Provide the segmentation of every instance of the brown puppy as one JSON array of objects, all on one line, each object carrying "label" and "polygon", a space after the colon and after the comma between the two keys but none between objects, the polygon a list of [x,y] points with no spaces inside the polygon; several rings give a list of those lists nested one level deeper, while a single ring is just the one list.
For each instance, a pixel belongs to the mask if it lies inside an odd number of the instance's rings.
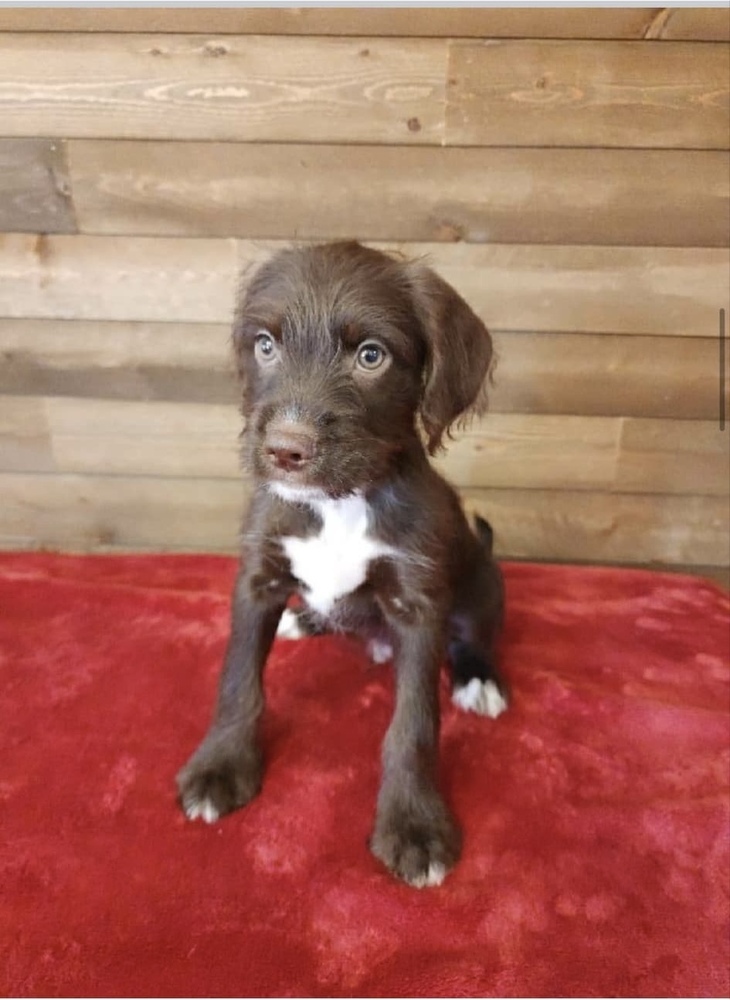
[{"label": "brown puppy", "polygon": [[[437,788],[439,666],[448,654],[454,681],[454,698],[462,707],[494,717],[506,707],[506,691],[495,669],[495,641],[502,618],[503,592],[500,570],[492,559],[491,529],[481,520],[473,534],[455,493],[427,462],[451,426],[467,413],[481,410],[492,355],[491,340],[484,325],[450,286],[420,263],[405,262],[352,242],[283,250],[258,270],[241,300],[233,339],[243,386],[244,460],[255,481],[254,495],[244,523],[242,560],[232,602],[232,627],[214,719],[208,735],[178,777],[180,799],[187,816],[212,821],[245,804],[259,791],[263,774],[256,727],[263,708],[262,672],[277,629],[289,637],[313,630],[336,629],[363,633],[376,660],[394,654],[397,705],[383,747],[383,773],[370,849],[395,874],[416,887],[440,883],[460,852],[460,834]],[[285,607],[295,593],[304,603],[298,615]]]}]

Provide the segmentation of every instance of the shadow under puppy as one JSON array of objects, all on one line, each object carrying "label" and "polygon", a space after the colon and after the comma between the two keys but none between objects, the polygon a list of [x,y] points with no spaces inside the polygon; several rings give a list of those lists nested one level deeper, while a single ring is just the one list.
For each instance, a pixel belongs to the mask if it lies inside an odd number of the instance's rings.
[{"label": "shadow under puppy", "polygon": [[[478,519],[476,535],[469,527],[456,494],[428,463],[450,427],[466,414],[483,409],[492,348],[486,327],[449,285],[421,263],[403,261],[352,242],[280,251],[257,271],[241,301],[234,329],[234,343],[243,389],[243,457],[256,486],[244,524],[242,560],[232,600],[232,625],[214,718],[206,738],[178,776],[180,800],[188,817],[212,821],[247,802],[260,790],[263,760],[257,743],[257,724],[263,708],[262,670],[278,628],[287,636],[328,628],[362,633],[375,659],[394,657],[396,704],[383,746],[383,770],[370,849],[393,873],[416,887],[439,884],[460,855],[460,833],[437,787],[439,669],[448,652],[457,704],[493,718],[506,707],[506,691],[495,667],[495,641],[503,613],[502,577],[492,557],[491,528]],[[285,607],[294,594],[302,599],[298,614]]]}]

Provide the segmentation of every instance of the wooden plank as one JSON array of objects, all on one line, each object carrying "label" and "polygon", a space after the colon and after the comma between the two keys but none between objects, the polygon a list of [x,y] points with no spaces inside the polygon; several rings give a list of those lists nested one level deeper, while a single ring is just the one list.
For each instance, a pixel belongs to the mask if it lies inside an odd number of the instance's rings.
[{"label": "wooden plank", "polygon": [[497,554],[516,558],[590,562],[649,563],[727,566],[730,557],[727,521],[727,499],[718,497],[609,495],[562,491],[489,490],[465,492],[464,497],[467,509],[488,519],[494,525]]},{"label": "wooden plank", "polygon": [[151,403],[49,398],[45,402],[51,432],[55,469],[60,472],[110,475],[239,479],[238,438],[242,425],[236,406],[169,403]]},{"label": "wooden plank", "polygon": [[[0,236],[0,315],[8,317],[52,317],[64,319],[189,321],[194,322],[230,322],[233,314],[233,300],[237,277],[236,245],[230,240],[190,240],[100,239],[72,236]],[[251,247],[251,261],[256,257],[255,247]]]},{"label": "wooden plank", "polygon": [[241,514],[246,494],[243,484],[234,480],[173,479],[11,474],[0,474],[0,548],[45,548],[94,552],[127,549],[236,551]]},{"label": "wooden plank", "polygon": [[0,34],[0,115],[5,136],[153,138],[264,141],[411,143],[440,143],[443,132],[446,43],[438,40],[309,38],[234,36],[216,39],[187,35],[50,34]]},{"label": "wooden plank", "polygon": [[[424,256],[463,295],[494,331],[600,332],[703,337],[716,337],[719,308],[727,307],[729,251],[721,249],[520,246],[414,243],[380,245],[408,256]],[[255,266],[283,244],[264,241],[239,243],[236,263],[233,241],[220,240],[129,237],[54,236],[43,238],[9,235],[0,237],[0,317],[10,318],[225,323],[231,322],[237,269],[249,275]]]},{"label": "wooden plank", "polygon": [[58,233],[70,233],[76,230],[63,142],[44,139],[0,139],[0,231]]},{"label": "wooden plank", "polygon": [[44,400],[38,398],[6,397],[0,401],[0,470],[18,472],[28,471],[39,472],[52,471],[54,467],[51,449],[51,442]]},{"label": "wooden plank", "polygon": [[695,422],[647,420],[622,420],[616,472],[616,488],[623,492],[644,492],[650,483],[652,492],[707,494],[727,496],[730,491],[730,449],[727,432],[721,432],[718,422]]},{"label": "wooden plank", "polygon": [[518,334],[497,333],[494,338],[497,360],[490,406],[491,412],[556,413],[579,415],[716,420],[718,415],[717,388],[718,343],[716,339],[700,338],[528,333]]},{"label": "wooden plank", "polygon": [[718,311],[730,298],[727,279],[730,255],[727,250],[691,250],[664,248],[539,247],[444,245],[423,245],[438,273],[451,282],[494,331],[576,331],[701,336],[715,336],[718,326]]},{"label": "wooden plank", "polygon": [[[730,463],[725,438],[715,423],[575,416],[507,414],[494,413],[457,438],[435,464],[460,488],[506,488],[586,490],[602,492],[725,495],[730,492]],[[29,454],[23,453],[22,470],[131,476],[240,478],[238,442],[241,422],[235,405],[213,404],[126,402],[62,397],[40,398],[9,397],[10,413],[44,407],[46,435],[50,434],[53,462],[49,466],[46,448],[38,452],[39,466],[29,464]],[[29,433],[35,422],[14,419],[5,435],[12,456],[16,443]],[[0,467],[20,471],[15,467],[0,446]]]},{"label": "wooden plank", "polygon": [[730,492],[730,451],[717,423],[706,421],[652,420],[577,416],[491,415],[453,443],[437,464],[450,480],[461,488],[583,489],[595,492],[703,495],[727,496]]},{"label": "wooden plank", "polygon": [[728,238],[730,156],[722,152],[673,150],[497,149],[269,144],[78,141],[69,142],[69,162],[80,231],[97,234],[237,236],[253,238],[358,239],[615,245],[726,246]]},{"label": "wooden plank", "polygon": [[[18,474],[0,474],[0,548],[43,548],[88,551],[143,549],[235,552],[245,489],[237,480],[173,478]],[[467,508],[480,513],[494,523],[499,557],[537,559],[726,566],[728,562],[727,500],[714,497],[609,495],[564,491],[514,490],[481,490],[465,494]]]},{"label": "wooden plank", "polygon": [[620,421],[612,418],[596,418],[512,415],[492,414],[452,442],[445,454],[438,457],[434,464],[452,482],[461,489],[507,488],[512,489],[558,489],[611,491]]},{"label": "wooden plank", "polygon": [[719,8],[712,8],[697,6],[671,9],[670,15],[661,33],[660,37],[667,40],[730,41],[730,9],[726,6]]},{"label": "wooden plank", "polygon": [[[62,8],[0,8],[0,31],[39,31],[174,32],[252,34],[413,36],[609,38],[642,38],[656,15],[655,10],[642,8],[617,9],[421,8],[339,8],[327,6],[318,8],[220,8],[208,7],[166,9]],[[704,18],[693,18],[690,37],[716,39],[724,28],[723,11],[706,10]],[[683,19],[678,19],[672,37],[681,37]]]},{"label": "wooden plank", "polygon": [[698,148],[727,149],[730,145],[730,118],[728,114],[728,50],[725,44],[643,42],[495,41],[486,43],[460,42],[450,44],[446,144],[454,145],[572,146]]},{"label": "wooden plank", "polygon": [[185,323],[121,323],[100,321],[0,320],[0,393],[23,395],[68,395],[81,398],[96,397],[115,399],[204,402],[212,403],[235,402],[238,397],[229,327],[224,324]]},{"label": "wooden plank", "polygon": [[[497,362],[490,412],[544,413],[716,420],[717,416],[717,340],[701,338],[495,332]],[[227,325],[172,323],[119,323],[99,321],[0,320],[0,393],[180,402],[231,403],[239,398]]]}]

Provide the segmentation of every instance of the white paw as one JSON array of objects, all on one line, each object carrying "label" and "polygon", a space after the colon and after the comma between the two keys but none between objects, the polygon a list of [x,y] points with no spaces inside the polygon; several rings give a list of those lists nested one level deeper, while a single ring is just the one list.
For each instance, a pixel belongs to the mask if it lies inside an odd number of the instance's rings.
[{"label": "white paw", "polygon": [[467,685],[453,689],[452,701],[465,711],[469,711],[495,719],[507,709],[507,702],[493,681],[482,682],[477,678],[472,678]]},{"label": "white paw", "polygon": [[367,645],[367,652],[371,661],[376,664],[381,664],[387,662],[393,658],[393,648],[391,644],[386,641],[377,639],[370,639]]},{"label": "white paw", "polygon": [[437,886],[443,882],[447,872],[444,865],[433,861],[429,866],[428,871],[409,882],[414,888],[421,888]]},{"label": "white paw", "polygon": [[201,819],[205,822],[209,824],[216,822],[220,817],[219,812],[210,800],[206,798],[202,800],[197,800],[191,803],[185,805],[185,814],[189,820]]},{"label": "white paw", "polygon": [[306,633],[301,627],[298,616],[295,612],[288,608],[282,613],[277,630],[277,637],[292,640],[299,639],[305,637]]}]

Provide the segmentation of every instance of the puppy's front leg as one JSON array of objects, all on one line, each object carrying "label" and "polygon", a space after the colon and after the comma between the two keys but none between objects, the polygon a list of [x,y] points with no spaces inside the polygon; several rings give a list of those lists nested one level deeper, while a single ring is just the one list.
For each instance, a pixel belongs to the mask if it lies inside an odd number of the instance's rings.
[{"label": "puppy's front leg", "polygon": [[261,783],[262,761],[257,742],[257,724],[263,708],[262,673],[286,599],[272,592],[270,583],[261,584],[256,577],[242,571],[237,579],[232,606],[232,628],[219,688],[217,707],[211,728],[200,746],[177,776],[180,803],[189,819],[202,818],[209,823],[244,805],[258,793]]},{"label": "puppy's front leg", "polygon": [[397,652],[395,663],[396,677],[396,708],[383,745],[383,778],[379,795],[375,827],[370,845],[373,852],[392,872],[413,886],[438,885],[458,858],[460,851],[459,832],[437,788],[437,770],[439,727],[438,678],[443,649],[442,631],[422,621],[418,624],[396,626]]}]

